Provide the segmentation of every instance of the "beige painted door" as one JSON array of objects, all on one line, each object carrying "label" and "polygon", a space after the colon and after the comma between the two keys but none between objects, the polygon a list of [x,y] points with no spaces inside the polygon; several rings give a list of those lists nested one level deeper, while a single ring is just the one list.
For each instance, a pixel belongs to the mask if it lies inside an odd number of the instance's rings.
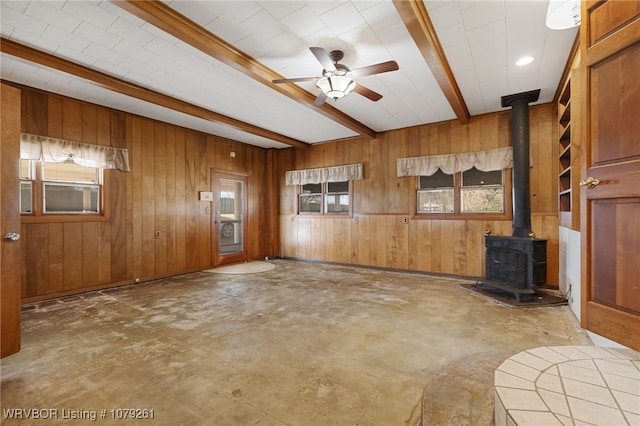
[{"label": "beige painted door", "polygon": [[20,226],[19,199],[19,169],[20,91],[13,87],[2,84],[0,88],[1,110],[0,133],[1,137],[0,156],[0,287],[0,346],[1,358],[20,351],[20,242],[19,238]]},{"label": "beige painted door", "polygon": [[583,3],[583,27],[581,31],[582,58],[586,78],[587,136],[583,157],[581,200],[582,207],[583,289],[581,317],[583,328],[640,351],[640,101],[640,80],[638,76],[640,65],[640,3],[608,1],[603,3]]}]

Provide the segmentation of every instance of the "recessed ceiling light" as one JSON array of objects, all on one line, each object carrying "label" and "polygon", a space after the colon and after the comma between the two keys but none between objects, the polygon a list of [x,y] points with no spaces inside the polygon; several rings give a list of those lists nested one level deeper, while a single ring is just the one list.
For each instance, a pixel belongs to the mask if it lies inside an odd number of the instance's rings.
[{"label": "recessed ceiling light", "polygon": [[532,61],[533,63],[534,58],[530,56],[525,56],[521,58],[515,63],[518,66],[523,66],[531,63]]}]

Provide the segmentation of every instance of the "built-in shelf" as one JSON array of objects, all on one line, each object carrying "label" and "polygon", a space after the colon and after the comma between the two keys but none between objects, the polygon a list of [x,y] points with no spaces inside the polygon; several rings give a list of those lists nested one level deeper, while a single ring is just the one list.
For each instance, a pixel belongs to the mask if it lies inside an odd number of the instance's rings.
[{"label": "built-in shelf", "polygon": [[570,212],[572,208],[572,199],[571,194],[572,190],[571,165],[572,158],[571,145],[571,81],[568,77],[559,97],[558,104],[559,142],[559,173],[558,177],[559,185],[559,212]]}]

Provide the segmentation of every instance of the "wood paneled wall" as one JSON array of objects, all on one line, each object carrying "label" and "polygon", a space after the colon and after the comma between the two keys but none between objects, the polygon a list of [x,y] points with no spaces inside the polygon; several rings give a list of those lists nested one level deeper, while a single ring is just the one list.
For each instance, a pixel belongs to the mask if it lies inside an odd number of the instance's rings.
[{"label": "wood paneled wall", "polygon": [[[413,219],[413,198],[415,194],[415,178],[396,177],[396,158],[478,151],[510,146],[510,110],[472,118],[466,126],[453,121],[387,132],[376,139],[359,138],[316,145],[305,151],[289,149],[277,152],[280,192],[280,255],[295,258],[476,277],[484,275],[484,231],[490,229],[493,235],[511,235],[512,220],[435,220]],[[538,237],[548,239],[548,283],[558,285],[558,252],[557,183],[555,179],[557,167],[557,128],[553,104],[530,107],[530,139],[532,160],[531,179],[532,228]],[[284,183],[285,171],[355,163],[364,163],[364,180],[353,182],[353,218],[297,216],[297,188]],[[402,222],[405,216],[410,218],[408,225]]]},{"label": "wood paneled wall", "polygon": [[[128,149],[132,172],[105,170],[105,217],[80,216],[61,219],[53,216],[39,217],[22,216],[22,301],[35,300],[154,278],[212,267],[212,242],[211,203],[198,201],[199,191],[210,191],[212,170],[248,175],[248,230],[250,237],[249,258],[258,259],[270,254],[272,234],[262,232],[268,220],[262,207],[271,203],[268,193],[274,189],[266,175],[270,163],[267,158],[268,150],[250,146],[160,122],[55,95],[22,87],[22,131],[30,133]],[[237,153],[234,159],[228,155],[232,149]]]},{"label": "wood paneled wall", "polygon": [[[249,259],[273,255],[321,261],[469,276],[483,276],[484,232],[490,229],[494,235],[511,235],[511,220],[416,220],[412,215],[415,179],[396,177],[396,158],[466,152],[510,146],[510,122],[509,111],[472,118],[465,126],[453,121],[382,133],[377,139],[359,138],[316,145],[306,150],[266,150],[164,123],[20,86],[22,93],[22,131],[97,144],[125,147],[129,150],[132,172],[105,171],[106,212],[104,218],[80,216],[76,219],[37,218],[22,216],[22,301],[31,301],[204,269],[212,267],[212,227],[209,203],[198,201],[198,192],[210,190],[212,171],[217,170],[249,176],[248,232],[250,236]],[[557,185],[554,179],[557,162],[557,126],[552,104],[530,107],[531,147],[534,164],[531,169],[532,227],[538,237],[548,239],[548,283],[558,283],[558,244]],[[297,188],[284,185],[284,174],[288,170],[363,162],[365,179],[353,183],[353,218],[311,218],[297,215]],[[231,149],[238,153],[234,159],[229,156]]]}]

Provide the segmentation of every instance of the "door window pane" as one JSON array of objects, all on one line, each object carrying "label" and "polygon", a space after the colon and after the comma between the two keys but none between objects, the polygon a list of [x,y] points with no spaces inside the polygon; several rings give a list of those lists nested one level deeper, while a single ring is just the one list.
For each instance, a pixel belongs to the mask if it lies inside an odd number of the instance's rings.
[{"label": "door window pane", "polygon": [[219,197],[220,203],[219,209],[220,221],[219,250],[220,254],[228,255],[226,254],[241,253],[243,250],[243,225],[242,221],[243,205],[243,181],[220,179]]}]

